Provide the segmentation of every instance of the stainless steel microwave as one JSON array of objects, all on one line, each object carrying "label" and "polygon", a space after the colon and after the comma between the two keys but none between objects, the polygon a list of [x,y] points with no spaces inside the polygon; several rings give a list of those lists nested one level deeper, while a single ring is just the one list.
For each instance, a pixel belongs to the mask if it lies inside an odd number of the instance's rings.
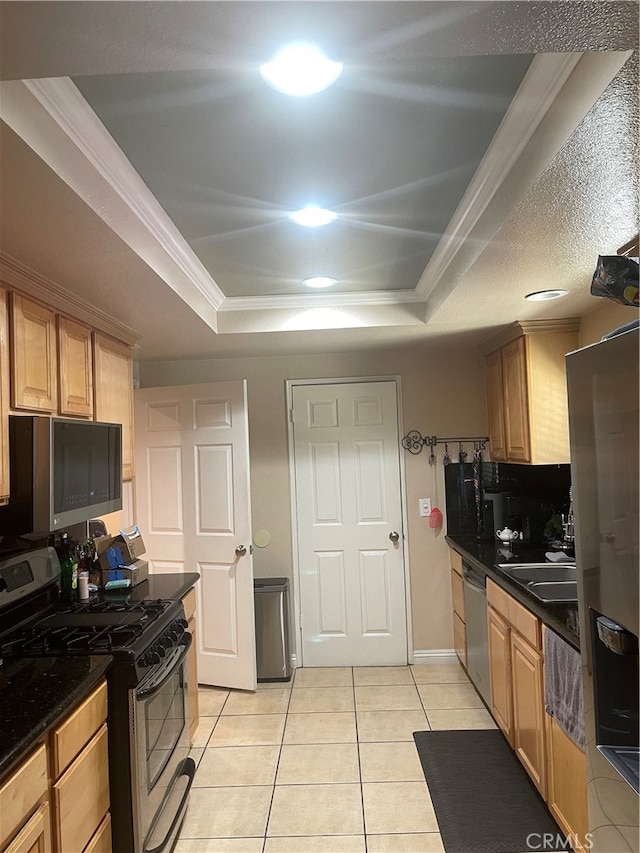
[{"label": "stainless steel microwave", "polygon": [[9,420],[10,473],[10,496],[8,504],[0,509],[0,531],[1,535],[50,532],[122,509],[122,426],[117,424],[42,416],[10,415]]}]

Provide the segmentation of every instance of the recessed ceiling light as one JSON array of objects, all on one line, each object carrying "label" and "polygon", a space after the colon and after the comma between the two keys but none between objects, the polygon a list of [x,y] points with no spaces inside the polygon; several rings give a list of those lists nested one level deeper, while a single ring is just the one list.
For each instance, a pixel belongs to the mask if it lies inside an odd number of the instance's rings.
[{"label": "recessed ceiling light", "polygon": [[545,301],[560,298],[568,294],[568,291],[564,289],[552,289],[550,290],[545,290],[531,293],[526,295],[524,299],[531,301]]},{"label": "recessed ceiling light", "polygon": [[308,206],[308,207],[295,211],[290,214],[290,219],[301,226],[312,227],[317,227],[326,225],[334,221],[338,217],[335,212],[315,206]]},{"label": "recessed ceiling light", "polygon": [[302,282],[305,286],[312,288],[326,288],[331,287],[337,284],[337,279],[330,277],[317,276],[304,279]]},{"label": "recessed ceiling light", "polygon": [[343,63],[330,61],[316,48],[312,45],[301,43],[296,43],[282,49],[273,60],[260,66],[260,72],[267,83],[282,93],[293,96],[303,96],[313,94],[325,89],[337,80],[342,71]]}]

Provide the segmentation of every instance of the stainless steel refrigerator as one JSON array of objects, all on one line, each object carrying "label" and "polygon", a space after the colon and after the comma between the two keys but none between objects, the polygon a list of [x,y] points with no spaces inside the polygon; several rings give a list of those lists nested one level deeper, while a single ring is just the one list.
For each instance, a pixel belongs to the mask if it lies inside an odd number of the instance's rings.
[{"label": "stainless steel refrigerator", "polygon": [[572,489],[579,585],[579,616],[584,685],[589,831],[588,848],[599,853],[624,853],[639,850],[639,737],[638,728],[639,542],[639,385],[638,360],[640,341],[637,328],[567,355],[571,450]]}]

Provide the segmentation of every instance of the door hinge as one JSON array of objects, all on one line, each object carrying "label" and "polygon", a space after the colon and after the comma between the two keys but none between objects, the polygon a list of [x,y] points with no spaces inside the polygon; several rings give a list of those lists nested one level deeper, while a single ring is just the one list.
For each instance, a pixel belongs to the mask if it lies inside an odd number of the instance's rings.
[{"label": "door hinge", "polygon": [[289,411],[290,423],[293,424],[294,424],[294,411],[292,407]]}]

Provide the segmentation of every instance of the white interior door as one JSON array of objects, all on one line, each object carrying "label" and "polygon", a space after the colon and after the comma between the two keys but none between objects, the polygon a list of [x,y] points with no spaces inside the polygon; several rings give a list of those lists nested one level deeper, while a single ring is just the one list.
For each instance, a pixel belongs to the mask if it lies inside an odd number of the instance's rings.
[{"label": "white interior door", "polygon": [[236,381],[205,384],[140,389],[134,392],[137,518],[144,539],[150,572],[200,572],[201,578],[197,586],[198,610],[198,677],[200,683],[253,690],[257,687],[250,511],[248,429],[245,382]]},{"label": "white interior door", "polygon": [[407,663],[406,604],[403,547],[396,385],[393,381],[295,385],[292,390],[298,558],[302,632],[303,666],[354,665],[398,665]]}]

